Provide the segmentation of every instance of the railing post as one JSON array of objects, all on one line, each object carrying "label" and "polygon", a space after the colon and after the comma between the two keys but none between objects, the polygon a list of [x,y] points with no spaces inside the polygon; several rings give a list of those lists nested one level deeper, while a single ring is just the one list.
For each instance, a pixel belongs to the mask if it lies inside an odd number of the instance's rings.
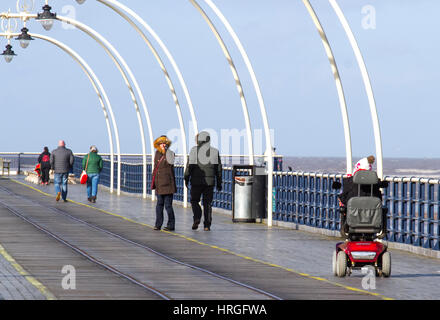
[{"label": "railing post", "polygon": [[21,160],[21,154],[24,154],[22,153],[18,153],[18,162],[17,175],[19,175],[21,171],[21,162],[20,164]]}]

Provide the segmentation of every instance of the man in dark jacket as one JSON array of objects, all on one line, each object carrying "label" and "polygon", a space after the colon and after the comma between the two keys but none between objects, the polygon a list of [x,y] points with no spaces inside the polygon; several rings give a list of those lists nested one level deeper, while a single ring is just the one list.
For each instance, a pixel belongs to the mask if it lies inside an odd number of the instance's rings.
[{"label": "man in dark jacket", "polygon": [[59,201],[62,196],[63,201],[67,203],[68,179],[69,172],[73,165],[74,161],[74,157],[72,151],[66,148],[63,140],[58,141],[58,148],[52,151],[50,158],[51,167],[54,171],[54,182],[56,195],[56,201]]},{"label": "man in dark jacket", "polygon": [[191,182],[191,202],[193,213],[193,224],[192,229],[196,230],[201,220],[202,210],[199,204],[202,194],[203,196],[204,230],[209,231],[211,226],[212,218],[212,206],[214,187],[215,185],[218,191],[222,191],[222,166],[219,151],[215,148],[211,147],[210,142],[210,134],[204,131],[199,133],[196,137],[197,146],[193,147],[190,152],[189,159],[184,176],[186,187]]}]

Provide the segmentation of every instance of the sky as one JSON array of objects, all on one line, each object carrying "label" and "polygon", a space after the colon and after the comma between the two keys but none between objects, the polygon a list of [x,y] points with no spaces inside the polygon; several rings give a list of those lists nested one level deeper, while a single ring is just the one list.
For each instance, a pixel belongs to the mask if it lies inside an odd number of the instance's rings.
[{"label": "sky", "polygon": [[[262,91],[277,153],[287,156],[345,157],[344,133],[335,82],[320,37],[301,0],[214,0],[240,38],[252,63]],[[440,91],[438,87],[440,66],[438,55],[440,44],[438,38],[440,2],[433,0],[337,0],[349,22],[364,57],[371,81],[379,115],[384,157],[440,158],[440,151],[437,147]],[[109,152],[109,139],[102,110],[97,96],[85,74],[74,60],[61,50],[42,40],[34,40],[27,49],[22,49],[14,39],[11,44],[17,55],[9,65],[1,58],[2,84],[0,88],[1,119],[0,124],[0,151],[40,152],[46,144],[52,150],[61,138],[75,152],[87,152],[90,145],[97,145],[101,152]],[[175,59],[183,75],[193,102],[200,130],[208,129],[219,137],[213,141],[225,153],[247,153],[244,138],[238,150],[221,140],[222,132],[245,130],[245,124],[239,96],[232,73],[218,43],[204,20],[188,0],[119,0],[138,13],[159,35]],[[180,137],[174,137],[179,127],[175,104],[162,71],[146,45],[128,23],[109,8],[94,0],[88,0],[81,6],[73,0],[53,0],[48,2],[57,14],[72,17],[90,26],[112,43],[128,63],[141,87],[152,120],[153,138],[166,134],[173,137],[175,151],[182,152]],[[85,59],[100,79],[110,99],[117,120],[122,153],[142,153],[142,146],[138,122],[128,89],[113,62],[96,42],[79,30],[69,28],[58,22],[47,32],[34,20],[27,24],[31,32],[47,35],[65,43]],[[368,101],[359,69],[349,42],[328,0],[311,0],[330,41],[339,68],[348,106],[352,140],[353,154],[363,156],[375,153],[374,135]],[[256,140],[263,136],[263,123],[254,88],[242,58],[231,37],[204,1],[200,0],[200,4],[211,18],[228,46],[242,82]],[[157,43],[150,37],[169,71],[181,106],[189,145],[193,143],[188,105],[176,75]],[[16,12],[16,0],[0,0],[0,10]],[[35,0],[35,11],[41,12],[45,1]],[[7,43],[3,37],[0,43],[1,51]],[[255,143],[264,147],[264,141]]]}]

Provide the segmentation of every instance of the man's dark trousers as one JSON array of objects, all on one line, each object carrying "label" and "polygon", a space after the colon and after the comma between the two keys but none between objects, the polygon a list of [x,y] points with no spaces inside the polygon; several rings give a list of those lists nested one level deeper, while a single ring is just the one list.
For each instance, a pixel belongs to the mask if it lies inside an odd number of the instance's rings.
[{"label": "man's dark trousers", "polygon": [[199,204],[202,194],[203,198],[202,205],[203,203],[204,225],[205,228],[210,228],[212,220],[212,205],[214,189],[214,186],[195,185],[191,187],[191,202],[194,218],[194,223],[200,223],[202,214],[202,209]]}]

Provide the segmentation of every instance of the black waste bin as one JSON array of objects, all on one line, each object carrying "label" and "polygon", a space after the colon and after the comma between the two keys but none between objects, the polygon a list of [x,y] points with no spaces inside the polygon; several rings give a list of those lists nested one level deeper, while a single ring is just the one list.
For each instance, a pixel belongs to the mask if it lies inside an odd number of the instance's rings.
[{"label": "black waste bin", "polygon": [[253,166],[249,165],[234,165],[232,175],[233,184],[232,187],[232,218],[233,222],[256,222],[257,219],[262,219],[266,217],[266,187],[267,175],[264,167]]}]

